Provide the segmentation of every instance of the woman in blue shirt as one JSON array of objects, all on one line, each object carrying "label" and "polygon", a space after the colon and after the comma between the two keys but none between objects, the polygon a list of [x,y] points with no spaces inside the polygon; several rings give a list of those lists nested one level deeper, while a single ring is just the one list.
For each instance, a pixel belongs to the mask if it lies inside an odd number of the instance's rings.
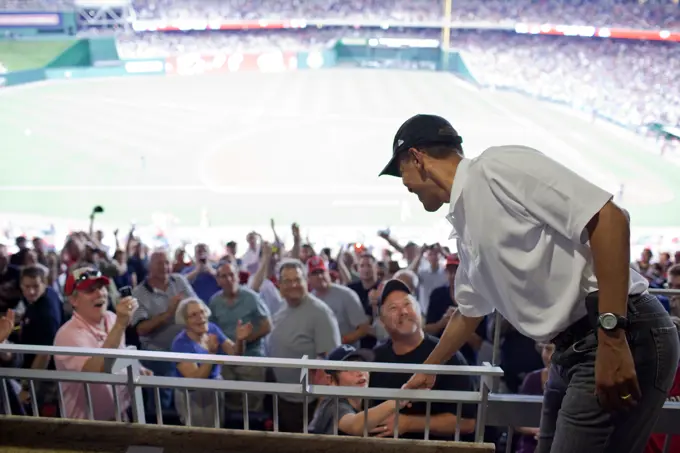
[{"label": "woman in blue shirt", "polygon": [[[244,352],[245,341],[252,332],[253,328],[252,324],[238,324],[234,341],[226,337],[218,326],[208,321],[210,314],[210,310],[199,298],[188,298],[179,303],[174,321],[179,325],[183,325],[187,327],[179,333],[172,343],[171,351],[180,353],[240,355]],[[183,424],[193,426],[214,427],[217,410],[222,420],[224,400],[224,393],[218,393],[217,401],[214,395],[215,391],[207,390],[193,390],[189,392],[189,403],[186,399],[186,393],[182,390],[175,390],[175,405]],[[176,366],[176,375],[180,377],[204,379],[221,379],[221,365],[217,364],[194,362],[179,362]]]}]

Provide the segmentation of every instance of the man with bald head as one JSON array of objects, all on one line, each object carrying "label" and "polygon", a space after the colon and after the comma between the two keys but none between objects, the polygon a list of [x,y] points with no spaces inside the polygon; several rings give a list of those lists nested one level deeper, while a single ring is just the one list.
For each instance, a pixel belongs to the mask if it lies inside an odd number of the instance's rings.
[{"label": "man with bald head", "polygon": [[[154,251],[149,258],[148,275],[133,291],[133,295],[138,301],[138,308],[132,318],[132,324],[140,338],[142,349],[154,351],[168,352],[176,335],[182,330],[183,326],[175,324],[175,312],[180,301],[189,297],[197,297],[192,287],[183,275],[171,272],[169,257],[164,251]],[[176,366],[170,362],[151,362],[142,363],[157,376],[172,376]],[[160,389],[161,395],[161,405],[165,408],[172,408],[172,392],[168,389]],[[155,405],[151,402],[149,409],[155,411]]]},{"label": "man with bald head", "polygon": [[[268,335],[271,330],[270,314],[266,306],[258,294],[250,289],[239,284],[239,271],[233,262],[224,262],[217,268],[217,282],[221,290],[212,296],[208,304],[212,314],[209,320],[219,326],[228,338],[236,338],[236,331],[239,321],[243,324],[251,323],[253,327],[252,333],[246,340],[246,347],[243,355],[260,357],[264,356],[264,337]],[[260,381],[265,381],[265,368],[261,367],[237,366],[223,366],[222,375],[225,380]],[[248,405],[250,411],[261,412],[263,408],[263,394],[248,394]],[[225,403],[227,409],[237,411],[242,409],[242,399],[240,394],[227,395]]]}]

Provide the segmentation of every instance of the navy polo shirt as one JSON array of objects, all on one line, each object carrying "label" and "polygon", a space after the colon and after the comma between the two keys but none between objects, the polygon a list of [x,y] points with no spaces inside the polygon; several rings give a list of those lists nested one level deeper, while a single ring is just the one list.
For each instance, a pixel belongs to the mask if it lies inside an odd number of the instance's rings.
[{"label": "navy polo shirt", "polygon": [[[61,327],[63,319],[63,305],[59,296],[53,289],[48,287],[40,298],[33,303],[26,303],[26,311],[22,319],[19,340],[19,344],[29,345],[52,346],[58,329]],[[25,354],[22,368],[30,368],[35,357],[33,354]],[[54,369],[52,360],[50,360],[50,369]]]},{"label": "navy polo shirt", "polygon": [[[437,288],[432,291],[426,316],[426,324],[430,324],[438,322],[445,314],[449,307],[454,307],[456,304],[450,294],[450,285],[446,285]],[[459,350],[469,364],[473,365],[477,365],[477,352],[467,343]],[[487,321],[487,317],[484,317],[482,321],[474,332],[482,338],[486,340]],[[432,335],[438,338],[443,334],[443,330]]]}]

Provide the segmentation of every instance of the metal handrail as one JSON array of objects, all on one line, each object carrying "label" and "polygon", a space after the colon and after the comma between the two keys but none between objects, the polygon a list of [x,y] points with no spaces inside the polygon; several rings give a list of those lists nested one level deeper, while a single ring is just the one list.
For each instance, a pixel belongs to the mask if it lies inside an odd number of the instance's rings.
[{"label": "metal handrail", "polygon": [[370,362],[335,361],[311,359],[299,359],[219,355],[209,354],[198,354],[122,349],[87,348],[25,345],[11,344],[0,344],[0,352],[75,356],[102,357],[113,359],[131,359],[170,362],[198,362],[237,366],[251,366],[281,368],[325,369],[346,371],[353,370],[376,372],[407,373],[416,373],[499,377],[504,374],[500,367],[490,366],[433,365],[413,364],[398,364]]}]

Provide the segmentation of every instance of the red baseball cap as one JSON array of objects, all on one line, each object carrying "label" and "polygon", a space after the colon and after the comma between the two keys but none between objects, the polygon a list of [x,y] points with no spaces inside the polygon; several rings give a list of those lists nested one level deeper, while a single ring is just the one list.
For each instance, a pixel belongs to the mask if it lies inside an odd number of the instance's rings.
[{"label": "red baseball cap", "polygon": [[89,267],[84,267],[73,270],[69,273],[66,280],[64,288],[64,292],[66,296],[72,295],[74,291],[78,290],[80,291],[87,290],[97,284],[101,284],[108,286],[110,282],[109,278],[103,276],[99,270]]},{"label": "red baseball cap", "polygon": [[312,273],[318,271],[326,271],[326,265],[323,259],[319,256],[311,256],[307,261],[308,273]]},{"label": "red baseball cap", "polygon": [[457,254],[450,254],[452,255],[448,255],[446,259],[446,266],[458,266],[460,263],[459,259]]}]

